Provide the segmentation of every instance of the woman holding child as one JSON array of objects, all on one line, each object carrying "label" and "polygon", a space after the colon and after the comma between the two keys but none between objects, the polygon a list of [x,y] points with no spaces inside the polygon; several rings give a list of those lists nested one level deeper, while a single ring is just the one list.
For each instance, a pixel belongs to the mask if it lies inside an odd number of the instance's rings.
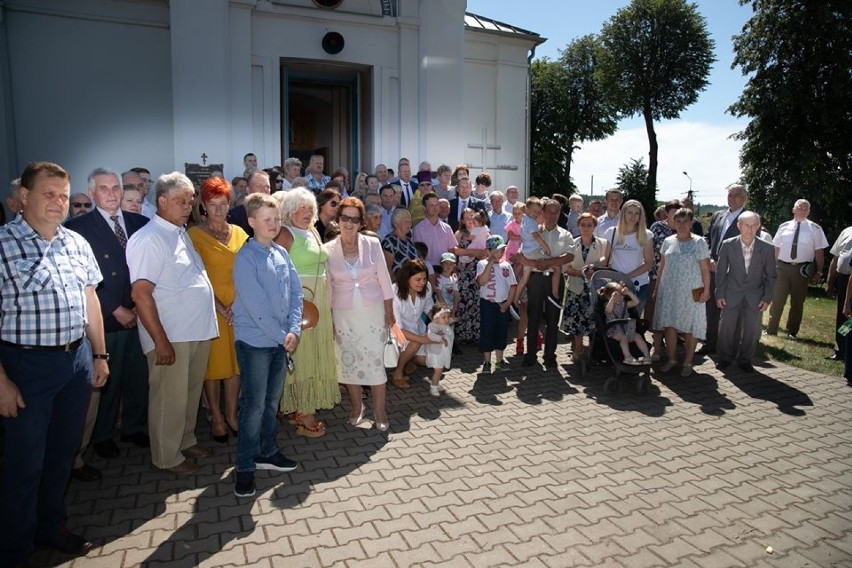
[{"label": "woman holding child", "polygon": [[457,269],[459,281],[460,303],[458,311],[459,319],[455,329],[457,342],[473,342],[479,339],[480,331],[479,288],[476,282],[476,269],[477,261],[487,258],[485,247],[486,233],[481,230],[485,226],[478,227],[475,219],[476,213],[473,209],[468,208],[463,211],[460,227],[455,236],[459,246],[452,250],[458,257],[458,265]]},{"label": "woman holding child", "polygon": [[667,361],[660,371],[670,372],[676,365],[677,333],[685,333],[685,356],[681,376],[686,378],[692,374],[693,361],[697,340],[704,340],[706,331],[706,319],[705,304],[710,296],[710,276],[709,251],[707,243],[703,238],[691,233],[693,214],[689,209],[681,208],[673,215],[675,234],[663,240],[657,280],[656,301],[653,325],[654,330],[665,330],[665,337]]}]

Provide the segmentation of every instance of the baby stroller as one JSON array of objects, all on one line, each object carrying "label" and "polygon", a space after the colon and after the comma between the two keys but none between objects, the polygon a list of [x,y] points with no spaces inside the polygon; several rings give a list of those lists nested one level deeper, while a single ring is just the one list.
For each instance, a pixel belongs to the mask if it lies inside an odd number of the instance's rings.
[{"label": "baby stroller", "polygon": [[[650,387],[650,364],[632,365],[624,363],[621,349],[617,341],[607,337],[606,331],[613,326],[626,323],[629,319],[619,319],[608,321],[605,312],[605,302],[598,296],[597,291],[605,285],[611,282],[621,282],[635,294],[636,289],[633,283],[625,274],[612,270],[597,270],[592,276],[590,285],[591,305],[596,330],[595,335],[597,344],[602,345],[608,359],[615,366],[615,374],[608,377],[605,381],[603,387],[606,394],[614,394],[618,389],[623,375],[633,379],[633,388],[638,395],[646,395]],[[644,329],[636,308],[629,308],[630,317],[637,320],[637,328],[636,333],[642,333]],[[630,342],[630,350],[634,357],[642,355],[635,343]]]}]

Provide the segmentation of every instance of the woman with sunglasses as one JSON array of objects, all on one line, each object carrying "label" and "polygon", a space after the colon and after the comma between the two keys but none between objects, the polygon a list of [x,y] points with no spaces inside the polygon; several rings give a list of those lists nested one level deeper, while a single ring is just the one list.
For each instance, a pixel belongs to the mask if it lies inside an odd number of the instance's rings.
[{"label": "woman with sunglasses", "polygon": [[385,408],[386,385],[387,379],[383,361],[383,351],[388,328],[394,324],[392,284],[380,243],[376,238],[361,233],[366,215],[363,204],[357,198],[346,198],[340,203],[337,219],[340,229],[340,236],[324,246],[328,256],[326,267],[330,288],[332,315],[338,354],[339,382],[346,386],[351,403],[350,424],[357,427],[363,420],[365,411],[362,396],[362,386],[370,386],[376,428],[383,433],[389,429],[389,423]]},{"label": "woman with sunglasses", "polygon": [[327,188],[318,194],[316,198],[318,211],[317,219],[314,225],[318,233],[325,241],[324,237],[328,224],[336,219],[341,200],[340,193],[336,190]]}]

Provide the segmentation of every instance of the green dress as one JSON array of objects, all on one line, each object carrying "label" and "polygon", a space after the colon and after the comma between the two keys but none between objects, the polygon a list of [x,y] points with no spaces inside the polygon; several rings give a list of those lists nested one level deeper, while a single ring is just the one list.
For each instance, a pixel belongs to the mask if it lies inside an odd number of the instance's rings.
[{"label": "green dress", "polygon": [[313,414],[320,409],[330,409],[340,402],[340,393],[337,380],[338,374],[333,335],[333,327],[325,268],[326,253],[313,233],[292,227],[283,227],[293,234],[293,242],[288,253],[301,279],[305,299],[312,301],[317,306],[319,313],[318,323],[314,328],[303,330],[298,347],[293,357],[295,371],[287,375],[284,390],[280,404],[280,410],[285,413]]}]

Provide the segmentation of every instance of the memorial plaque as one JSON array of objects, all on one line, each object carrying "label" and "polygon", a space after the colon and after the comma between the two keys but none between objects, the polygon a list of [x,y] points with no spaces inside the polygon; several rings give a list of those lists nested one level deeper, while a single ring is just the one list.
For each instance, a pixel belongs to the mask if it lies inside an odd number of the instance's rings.
[{"label": "memorial plaque", "polygon": [[214,164],[204,165],[196,163],[185,163],[185,174],[192,182],[196,190],[198,190],[203,182],[217,172],[221,174],[224,170],[223,164]]}]

